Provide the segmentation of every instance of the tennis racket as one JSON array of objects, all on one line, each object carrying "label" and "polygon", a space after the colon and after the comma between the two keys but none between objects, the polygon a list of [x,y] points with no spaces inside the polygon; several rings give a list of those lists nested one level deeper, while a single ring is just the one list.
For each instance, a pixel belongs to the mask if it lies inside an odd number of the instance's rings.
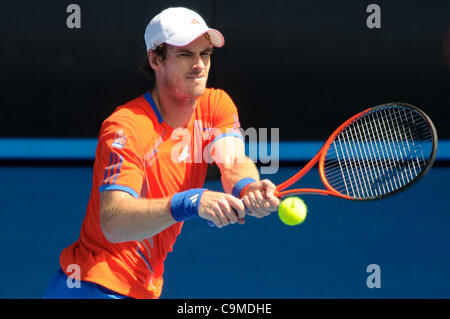
[{"label": "tennis racket", "polygon": [[[367,109],[351,117],[335,130],[314,157],[300,170],[290,178],[276,187],[275,196],[281,198],[303,194],[314,194],[335,196],[349,200],[376,200],[384,198],[406,189],[415,183],[428,172],[434,162],[436,154],[438,141],[435,127],[429,117],[417,107],[404,103],[395,102],[381,105]],[[302,178],[318,162],[319,174],[325,189],[317,189],[307,188],[286,190]]]},{"label": "tennis racket", "polygon": [[[395,102],[381,105],[367,109],[351,117],[335,130],[312,160],[293,176],[276,187],[275,196],[282,198],[302,194],[310,194],[331,195],[350,200],[375,200],[384,198],[406,189],[415,183],[428,172],[434,162],[436,154],[438,141],[436,129],[428,116],[417,107],[404,103]],[[312,189],[308,188],[285,190],[303,177],[318,161],[319,175],[326,189]]]}]

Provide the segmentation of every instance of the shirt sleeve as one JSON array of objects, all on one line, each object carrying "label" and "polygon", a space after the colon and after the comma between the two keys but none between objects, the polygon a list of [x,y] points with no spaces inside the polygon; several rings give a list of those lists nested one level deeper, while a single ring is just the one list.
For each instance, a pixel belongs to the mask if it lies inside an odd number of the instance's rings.
[{"label": "shirt sleeve", "polygon": [[240,125],[238,113],[237,108],[229,95],[224,91],[218,90],[214,99],[212,99],[213,107],[212,105],[213,115],[213,126],[215,129],[215,133],[211,142],[210,148],[218,139],[229,136],[238,138],[244,140],[240,130]]},{"label": "shirt sleeve", "polygon": [[135,129],[125,121],[114,121],[108,120],[103,123],[99,138],[99,150],[97,154],[97,166],[99,178],[101,178],[99,190],[101,192],[107,190],[118,190],[126,192],[137,198],[139,198],[145,174],[142,159],[142,147],[139,142],[138,135]]}]

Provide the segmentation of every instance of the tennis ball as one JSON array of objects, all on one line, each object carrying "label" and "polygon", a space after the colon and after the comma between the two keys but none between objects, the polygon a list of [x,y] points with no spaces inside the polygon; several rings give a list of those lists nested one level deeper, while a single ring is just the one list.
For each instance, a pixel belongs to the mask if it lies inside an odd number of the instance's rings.
[{"label": "tennis ball", "polygon": [[307,213],[307,207],[303,200],[298,197],[288,197],[281,202],[278,210],[278,214],[281,221],[287,225],[292,226],[298,225],[304,221],[306,217]]}]

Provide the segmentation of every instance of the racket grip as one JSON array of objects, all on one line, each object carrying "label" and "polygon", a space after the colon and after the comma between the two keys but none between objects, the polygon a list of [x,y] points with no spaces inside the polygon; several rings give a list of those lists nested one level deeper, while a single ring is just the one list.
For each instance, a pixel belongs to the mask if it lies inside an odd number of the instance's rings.
[{"label": "racket grip", "polygon": [[[211,221],[208,220],[207,222],[210,228],[211,227],[215,227],[215,224]],[[249,210],[245,205],[244,203],[245,211],[246,213],[250,211]],[[234,213],[235,211],[236,216],[238,216],[238,214],[234,208],[233,209]],[[243,199],[240,200],[243,202]]]}]

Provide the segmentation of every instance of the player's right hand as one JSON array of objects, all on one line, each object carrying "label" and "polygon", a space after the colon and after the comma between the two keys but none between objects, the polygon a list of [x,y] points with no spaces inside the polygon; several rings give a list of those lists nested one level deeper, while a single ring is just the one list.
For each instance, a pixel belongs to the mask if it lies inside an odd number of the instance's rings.
[{"label": "player's right hand", "polygon": [[198,216],[212,222],[219,228],[235,223],[244,224],[245,222],[245,207],[242,201],[230,194],[219,192],[205,190],[201,198],[198,209]]}]

